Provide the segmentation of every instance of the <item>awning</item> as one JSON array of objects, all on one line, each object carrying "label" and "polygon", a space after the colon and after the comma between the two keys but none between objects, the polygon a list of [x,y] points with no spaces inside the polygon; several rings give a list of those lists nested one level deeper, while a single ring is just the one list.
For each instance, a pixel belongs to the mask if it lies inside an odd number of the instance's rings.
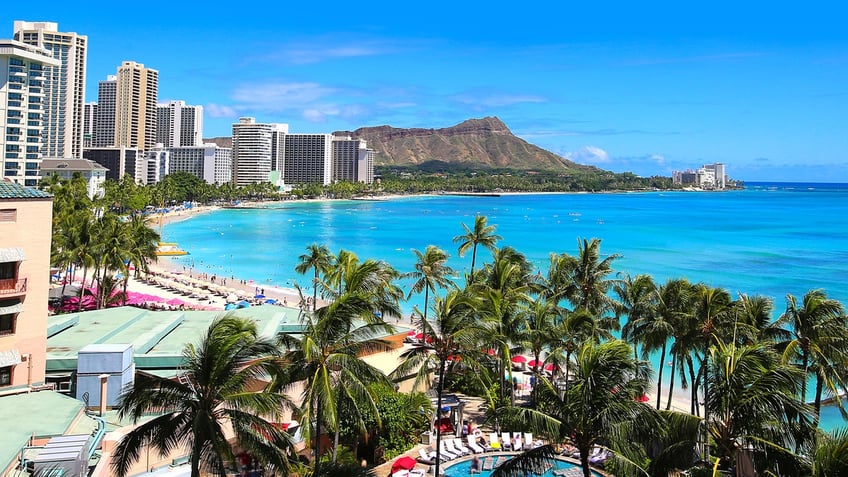
[{"label": "awning", "polygon": [[0,367],[12,366],[22,363],[21,359],[20,354],[18,350],[12,350],[4,351],[0,351]]},{"label": "awning", "polygon": [[8,247],[4,248],[0,248],[0,263],[13,262],[19,262],[25,260],[23,249],[15,247]]},{"label": "awning", "polygon": [[23,304],[19,302],[19,303],[13,305],[7,306],[0,306],[0,316],[10,314],[19,313],[23,311]]}]

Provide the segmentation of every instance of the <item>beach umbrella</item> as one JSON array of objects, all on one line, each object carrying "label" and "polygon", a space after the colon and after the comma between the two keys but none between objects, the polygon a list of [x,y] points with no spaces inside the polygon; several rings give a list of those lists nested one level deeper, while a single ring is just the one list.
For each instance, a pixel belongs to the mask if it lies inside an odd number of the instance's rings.
[{"label": "beach umbrella", "polygon": [[407,336],[416,336],[417,332],[416,330],[412,329],[407,333]]},{"label": "beach umbrella", "polygon": [[229,303],[225,305],[224,310],[227,311],[232,310],[237,308],[237,306],[233,303]]},{"label": "beach umbrella", "polygon": [[256,299],[264,299],[265,297],[265,295],[261,294],[257,294],[253,297]]},{"label": "beach umbrella", "polygon": [[392,465],[391,472],[394,473],[400,470],[412,470],[416,464],[416,460],[409,456],[403,455],[397,459]]},{"label": "beach umbrella", "polygon": [[516,355],[511,358],[511,362],[514,363],[518,364],[522,364],[527,362],[527,358],[524,356],[520,355]]},{"label": "beach umbrella", "polygon": [[273,299],[269,299],[265,301],[264,304],[271,305],[278,303]]}]

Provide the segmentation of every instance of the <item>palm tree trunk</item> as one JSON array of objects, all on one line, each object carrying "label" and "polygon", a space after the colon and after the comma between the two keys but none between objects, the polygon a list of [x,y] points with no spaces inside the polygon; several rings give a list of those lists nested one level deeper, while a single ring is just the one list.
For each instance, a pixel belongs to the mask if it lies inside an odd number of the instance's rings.
[{"label": "palm tree trunk", "polygon": [[85,283],[87,271],[87,267],[83,267],[83,272],[81,286],[79,293],[79,296],[78,311],[82,311],[83,309],[83,299],[85,291]]},{"label": "palm tree trunk", "polygon": [[473,274],[475,266],[476,258],[476,252],[477,246],[475,243],[472,249],[472,260],[470,274],[469,276],[473,278]]},{"label": "palm tree trunk", "polygon": [[[320,460],[320,446],[321,408],[320,403],[316,403],[317,405],[315,410],[316,422],[315,420],[314,453],[314,474],[319,476]],[[314,405],[311,401],[310,406]]]},{"label": "palm tree trunk", "polygon": [[426,322],[428,309],[429,293],[429,287],[425,285],[425,296],[424,313],[423,318]]},{"label": "palm tree trunk", "polygon": [[677,356],[675,353],[672,353],[672,363],[670,373],[670,384],[669,386],[667,402],[665,410],[670,410],[671,404],[672,404],[673,392],[675,381],[676,372]]},{"label": "palm tree trunk", "polygon": [[439,365],[439,383],[437,389],[437,405],[435,413],[436,417],[436,439],[435,450],[436,454],[435,463],[435,470],[434,475],[439,477],[440,459],[440,454],[441,422],[441,417],[440,415],[441,411],[442,397],[444,385],[444,376],[445,360],[440,358]]},{"label": "palm tree trunk", "polygon": [[201,449],[197,446],[193,446],[192,452],[190,457],[191,473],[191,477],[200,477],[200,467]]},{"label": "palm tree trunk", "polygon": [[584,477],[592,477],[589,461],[589,455],[591,450],[591,446],[587,444],[589,443],[581,444],[584,439],[578,439],[578,447],[580,454],[580,459],[581,465],[583,472]]},{"label": "palm tree trunk", "polygon": [[126,275],[123,280],[123,290],[122,305],[125,306],[127,305],[127,292],[129,275]]},{"label": "palm tree trunk", "polygon": [[666,343],[664,342],[661,349],[661,358],[659,368],[657,386],[657,398],[656,409],[660,411],[661,403],[661,396],[662,380],[663,376],[666,351]]},{"label": "palm tree trunk", "polygon": [[[823,388],[823,379],[820,372],[816,372],[816,391],[814,405],[814,427],[817,428],[819,423],[820,417],[822,396]],[[837,395],[837,399],[841,399],[843,398]]]},{"label": "palm tree trunk", "polygon": [[690,411],[692,415],[699,416],[700,414],[697,401],[697,380],[695,374],[694,368],[690,357],[687,362],[690,378],[690,398],[691,404]]},{"label": "palm tree trunk", "polygon": [[333,449],[332,462],[336,464],[337,457],[337,453],[339,445],[339,439],[340,431],[338,423],[337,423],[334,435],[334,445]]},{"label": "palm tree trunk", "polygon": [[315,273],[313,281],[313,313],[316,309],[317,305],[317,285],[319,280],[319,276],[317,266],[315,269]]}]

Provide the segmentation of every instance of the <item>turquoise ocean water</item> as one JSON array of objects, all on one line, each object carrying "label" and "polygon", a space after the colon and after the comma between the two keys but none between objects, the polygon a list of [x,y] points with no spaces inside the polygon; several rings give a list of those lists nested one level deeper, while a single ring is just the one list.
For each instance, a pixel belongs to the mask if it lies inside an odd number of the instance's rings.
[{"label": "turquoise ocean water", "polygon": [[[326,244],[334,253],[346,248],[362,258],[385,259],[403,273],[414,268],[413,248],[423,251],[431,243],[451,253],[450,265],[461,272],[470,269],[470,254],[460,259],[452,237],[464,233],[461,224],[472,225],[476,214],[486,215],[503,239],[499,245],[517,247],[545,274],[550,253],[576,253],[578,238],[600,238],[602,254],[620,253],[614,269],[628,274],[649,273],[659,282],[679,277],[728,289],[733,294],[765,295],[774,299],[776,315],[783,311],[787,292],[799,297],[809,290],[819,288],[848,306],[848,283],[844,272],[848,257],[848,184],[749,183],[745,190],[721,192],[663,192],[583,194],[509,195],[498,197],[430,196],[381,201],[338,201],[314,203],[285,203],[265,210],[224,209],[165,226],[162,240],[177,242],[191,254],[175,261],[218,276],[255,279],[258,285],[290,287],[295,281],[308,289],[309,279],[294,272],[299,256],[311,242]],[[403,305],[407,313],[424,298],[415,297]],[[485,251],[478,258],[478,264],[491,258]],[[842,422],[837,413],[824,418]]]}]

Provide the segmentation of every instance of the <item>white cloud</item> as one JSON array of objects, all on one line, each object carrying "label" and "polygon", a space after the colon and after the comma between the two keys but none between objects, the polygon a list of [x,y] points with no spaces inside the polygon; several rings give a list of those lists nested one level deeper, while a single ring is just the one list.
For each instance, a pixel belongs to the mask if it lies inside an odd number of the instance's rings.
[{"label": "white cloud", "polygon": [[580,164],[610,164],[612,161],[608,153],[604,150],[598,147],[589,145],[590,146],[584,146],[576,151],[566,152],[562,155],[567,159]]},{"label": "white cloud", "polygon": [[337,89],[310,82],[274,83],[248,84],[240,86],[233,92],[232,99],[241,105],[236,109],[248,108],[261,111],[273,111],[277,112],[299,110],[309,106],[336,92]]},{"label": "white cloud", "polygon": [[238,112],[233,107],[215,104],[216,103],[209,103],[204,106],[204,114],[206,114],[213,118],[234,118],[239,116]]}]

